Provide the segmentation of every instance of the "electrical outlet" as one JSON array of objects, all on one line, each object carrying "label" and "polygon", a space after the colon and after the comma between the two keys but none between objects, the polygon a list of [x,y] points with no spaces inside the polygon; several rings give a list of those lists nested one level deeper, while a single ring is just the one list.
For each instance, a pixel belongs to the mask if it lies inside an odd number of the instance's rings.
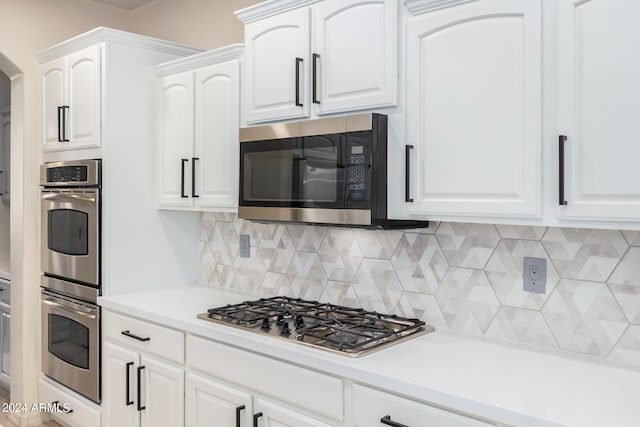
[{"label": "electrical outlet", "polygon": [[250,258],[250,236],[248,235],[242,234],[238,237],[240,237],[240,245],[239,256],[243,258]]},{"label": "electrical outlet", "polygon": [[524,284],[523,289],[527,292],[542,294],[546,293],[546,259],[538,258],[524,257],[523,280]]}]

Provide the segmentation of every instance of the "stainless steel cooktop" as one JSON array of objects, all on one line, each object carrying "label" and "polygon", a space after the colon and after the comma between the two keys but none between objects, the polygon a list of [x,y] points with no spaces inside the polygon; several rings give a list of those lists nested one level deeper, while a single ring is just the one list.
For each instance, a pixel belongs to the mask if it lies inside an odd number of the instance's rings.
[{"label": "stainless steel cooktop", "polygon": [[279,296],[209,309],[206,313],[198,314],[198,318],[220,323],[286,340],[290,340],[352,357],[358,357],[425,333],[432,332],[434,328],[417,319],[411,319],[325,303]]}]

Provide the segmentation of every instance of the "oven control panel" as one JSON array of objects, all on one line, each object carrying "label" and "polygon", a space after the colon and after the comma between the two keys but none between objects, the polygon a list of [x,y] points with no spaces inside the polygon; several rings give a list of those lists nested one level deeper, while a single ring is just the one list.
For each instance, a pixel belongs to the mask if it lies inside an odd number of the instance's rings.
[{"label": "oven control panel", "polygon": [[87,166],[65,166],[63,167],[59,167],[49,168],[47,171],[47,183],[73,182],[83,182],[87,181]]},{"label": "oven control panel", "polygon": [[43,164],[40,168],[40,185],[47,187],[60,187],[64,186],[83,187],[99,187],[101,183],[101,160],[97,159],[90,159],[86,160],[82,160],[55,162]]}]

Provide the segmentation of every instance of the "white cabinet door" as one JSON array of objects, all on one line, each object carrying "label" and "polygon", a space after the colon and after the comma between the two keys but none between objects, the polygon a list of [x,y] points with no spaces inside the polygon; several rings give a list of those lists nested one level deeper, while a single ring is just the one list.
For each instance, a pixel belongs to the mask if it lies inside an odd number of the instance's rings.
[{"label": "white cabinet door", "polygon": [[416,402],[366,387],[353,385],[353,427],[362,427],[382,426],[382,419],[394,424],[388,425],[421,426],[454,427],[487,427],[495,425],[442,409]]},{"label": "white cabinet door", "polygon": [[[407,141],[411,145],[409,166],[412,173],[408,197],[415,200],[406,207],[413,214],[451,217],[462,216],[520,217],[541,215],[541,6],[540,0],[480,0],[416,17],[409,21],[407,32]],[[390,173],[396,177],[393,190],[404,191],[404,165],[390,165]]]},{"label": "white cabinet door", "polygon": [[565,147],[565,184],[567,206],[559,207],[559,215],[572,218],[637,222],[640,217],[640,170],[638,163],[640,148],[637,139],[640,132],[640,85],[637,80],[640,75],[640,28],[637,24],[637,17],[640,13],[640,3],[621,0],[562,0],[557,2],[558,72],[558,133],[567,136]]},{"label": "white cabinet door", "polygon": [[65,134],[70,141],[68,148],[99,147],[101,143],[101,53],[99,44],[82,50],[67,56],[68,80],[68,101],[67,118]]},{"label": "white cabinet door", "polygon": [[396,104],[397,100],[398,73],[397,68],[397,16],[398,5],[396,0],[327,0],[314,5],[312,27],[313,31],[312,58],[317,74],[311,84],[316,86],[312,93],[312,101],[318,104],[316,110],[318,114],[377,107]]},{"label": "white cabinet door", "polygon": [[0,116],[0,196],[2,201],[7,202],[10,200],[10,178],[11,172],[10,163],[11,141],[11,119],[10,115]]},{"label": "white cabinet door", "polygon": [[238,133],[239,127],[240,65],[238,61],[230,61],[201,68],[195,72],[195,156],[198,160],[195,165],[196,187],[193,192],[198,198],[198,206],[210,208],[236,208],[238,204],[238,186],[239,140]]},{"label": "white cabinet door", "polygon": [[251,426],[253,412],[251,395],[241,391],[188,372],[186,382],[186,427],[231,426],[239,425],[245,427]]},{"label": "white cabinet door", "polygon": [[245,121],[256,122],[309,116],[310,60],[310,8],[301,8],[250,23],[245,26],[246,64],[244,83],[244,95]]},{"label": "white cabinet door", "polygon": [[184,426],[184,370],[169,365],[147,356],[141,355],[142,383],[142,406],[146,407],[141,412],[141,426],[146,427],[177,427]]},{"label": "white cabinet door", "polygon": [[254,422],[254,426],[259,427],[330,427],[330,425],[316,420],[284,407],[264,399],[256,398],[255,400],[254,417],[258,423]]},{"label": "white cabinet door", "polygon": [[65,90],[66,92],[66,59],[62,58],[42,65],[42,138],[43,150],[59,149],[62,145],[62,131],[61,127],[62,117],[62,113],[61,109],[66,101]]},{"label": "white cabinet door", "polygon": [[140,357],[138,353],[107,342],[103,343],[102,358],[102,427],[140,427],[140,413],[137,408],[139,403],[137,399],[138,371]]},{"label": "white cabinet door", "polygon": [[191,193],[191,175],[193,164],[194,124],[194,93],[193,72],[186,72],[178,74],[160,78],[158,125],[160,129],[159,133],[160,145],[159,150],[160,160],[159,195],[158,202],[160,207],[192,206],[193,198],[189,197]]}]

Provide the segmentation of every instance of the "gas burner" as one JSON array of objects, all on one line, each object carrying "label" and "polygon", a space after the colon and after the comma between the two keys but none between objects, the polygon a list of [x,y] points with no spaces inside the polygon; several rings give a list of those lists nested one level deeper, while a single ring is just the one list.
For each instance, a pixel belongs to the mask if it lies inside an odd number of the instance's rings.
[{"label": "gas burner", "polygon": [[273,297],[210,309],[205,313],[199,314],[198,318],[229,325],[282,339],[293,340],[304,344],[355,357],[360,356],[402,341],[408,338],[433,331],[434,328],[417,319],[412,319],[319,302],[287,297]]}]

